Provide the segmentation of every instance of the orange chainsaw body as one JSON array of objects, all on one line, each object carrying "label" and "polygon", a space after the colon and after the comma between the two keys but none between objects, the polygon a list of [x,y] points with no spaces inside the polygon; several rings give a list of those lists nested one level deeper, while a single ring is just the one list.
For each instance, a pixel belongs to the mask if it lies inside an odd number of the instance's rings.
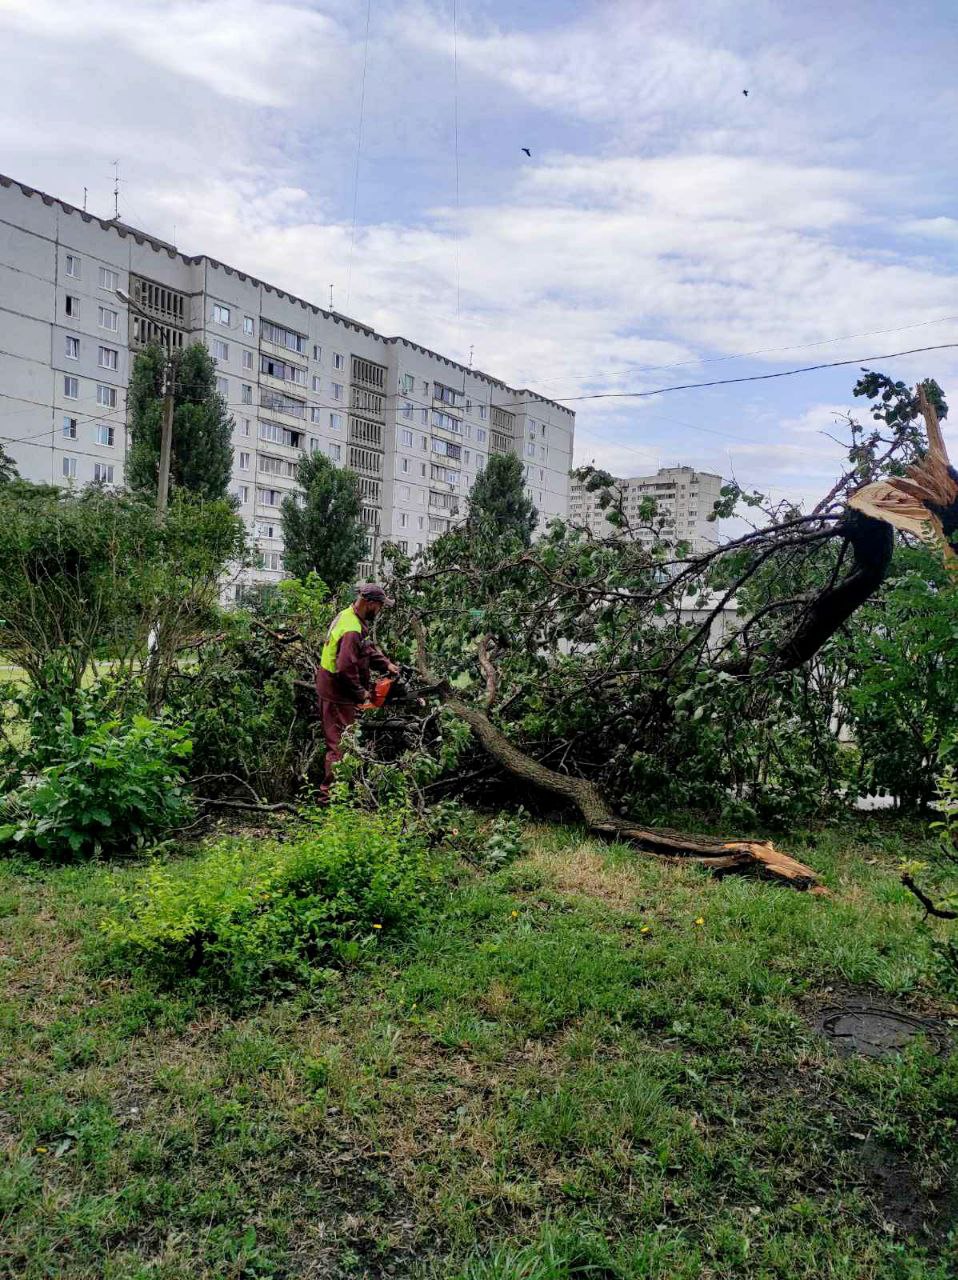
[{"label": "orange chainsaw body", "polygon": [[360,710],[365,711],[382,707],[394,683],[394,679],[388,676],[378,679],[374,684],[370,700],[360,705]]}]

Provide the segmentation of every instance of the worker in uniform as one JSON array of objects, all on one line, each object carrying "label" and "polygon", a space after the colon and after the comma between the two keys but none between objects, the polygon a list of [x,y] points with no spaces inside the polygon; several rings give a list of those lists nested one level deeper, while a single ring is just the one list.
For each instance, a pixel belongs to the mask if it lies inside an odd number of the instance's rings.
[{"label": "worker in uniform", "polygon": [[332,620],[322,652],[320,665],[316,670],[316,689],[326,746],[324,781],[319,791],[319,804],[329,804],[334,765],[342,758],[341,739],[346,728],[354,722],[361,706],[370,702],[371,671],[396,676],[400,671],[372,641],[369,635],[369,626],[384,607],[394,603],[379,584],[367,583],[359,587],[356,600]]}]

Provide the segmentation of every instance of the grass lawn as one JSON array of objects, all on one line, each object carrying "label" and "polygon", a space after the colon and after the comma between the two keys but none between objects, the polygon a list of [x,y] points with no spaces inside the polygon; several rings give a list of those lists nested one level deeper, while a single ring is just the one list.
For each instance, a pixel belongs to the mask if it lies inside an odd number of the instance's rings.
[{"label": "grass lawn", "polygon": [[914,1012],[958,1013],[934,981],[930,938],[894,872],[898,857],[915,853],[921,837],[869,819],[855,833],[829,831],[779,842],[821,871],[834,896],[824,899],[741,878],[714,879],[593,842],[572,828],[533,828],[528,856],[490,877],[463,871],[442,908],[410,937],[380,937],[371,961],[318,991],[269,1002],[240,1014],[112,973],[102,964],[96,925],[136,867],[0,868],[3,985],[0,1222],[0,1276],[98,1280],[389,1277],[483,1280],[786,1278],[944,1280],[958,1275],[958,1054],[936,1056],[919,1043],[892,1060],[842,1057],[812,1029],[815,1010],[845,992],[891,997]]}]

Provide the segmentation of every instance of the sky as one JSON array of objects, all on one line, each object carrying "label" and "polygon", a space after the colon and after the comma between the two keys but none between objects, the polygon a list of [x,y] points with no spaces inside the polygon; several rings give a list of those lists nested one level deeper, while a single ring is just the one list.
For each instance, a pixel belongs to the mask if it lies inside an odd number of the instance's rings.
[{"label": "sky", "polygon": [[0,172],[77,204],[108,218],[113,211],[113,162],[119,160],[121,218],[193,253],[208,253],[300,296],[338,310],[567,404],[577,412],[575,458],[626,475],[683,462],[793,500],[815,500],[839,472],[841,414],[864,409],[851,395],[859,364],[795,376],[637,398],[626,395],[684,383],[748,377],[833,361],[861,361],[907,380],[935,376],[947,390],[958,385],[958,348],[871,361],[907,349],[958,342],[958,83],[951,72],[958,46],[958,7],[952,2],[685,0],[313,0],[0,0]]}]

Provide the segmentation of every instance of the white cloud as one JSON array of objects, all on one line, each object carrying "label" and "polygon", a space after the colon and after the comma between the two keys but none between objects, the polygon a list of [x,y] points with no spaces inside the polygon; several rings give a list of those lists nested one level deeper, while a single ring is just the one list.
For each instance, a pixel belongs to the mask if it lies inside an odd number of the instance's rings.
[{"label": "white cloud", "polygon": [[[342,34],[332,20],[309,6],[265,0],[133,0],[125,5],[106,0],[85,0],[80,11],[60,0],[2,0],[0,15],[6,25],[54,41],[66,38],[73,49],[86,44],[102,48],[104,41],[118,46],[122,56],[134,55],[166,73],[170,98],[177,78],[193,78],[217,93],[262,107],[291,106],[306,77],[328,74],[334,67]],[[112,69],[113,58],[107,58],[103,70]]]},{"label": "white cloud", "polygon": [[[0,0],[0,145],[15,176],[76,201],[88,183],[106,212],[109,160],[120,155],[125,176],[121,208],[127,218],[193,252],[205,252],[319,303],[334,282],[337,306],[390,334],[399,333],[478,366],[556,398],[690,382],[946,340],[958,325],[900,330],[954,312],[958,273],[930,255],[958,222],[914,203],[894,172],[872,172],[873,140],[856,118],[834,40],[817,47],[755,29],[734,4],[594,4],[569,25],[542,23],[537,31],[508,30],[476,11],[465,17],[458,40],[464,181],[461,211],[452,207],[452,42],[447,13],[387,0],[373,22],[358,224],[353,237],[350,216],[364,11],[338,0],[333,7],[279,0],[88,0],[80,22],[63,0]],[[580,401],[578,454],[633,473],[679,459],[726,469],[729,451],[757,476],[794,479],[832,465],[814,435],[858,372],[852,365],[840,386],[805,378],[719,392],[688,393],[675,413],[703,429],[661,426],[655,413],[673,401]],[[535,148],[533,160],[487,173],[488,138],[507,127]],[[894,365],[901,376],[952,369],[944,356]],[[902,230],[924,236],[920,257],[900,251]],[[875,340],[828,340],[885,329]],[[374,217],[364,202],[367,191],[381,200]],[[762,351],[749,365],[730,357]]]}]

